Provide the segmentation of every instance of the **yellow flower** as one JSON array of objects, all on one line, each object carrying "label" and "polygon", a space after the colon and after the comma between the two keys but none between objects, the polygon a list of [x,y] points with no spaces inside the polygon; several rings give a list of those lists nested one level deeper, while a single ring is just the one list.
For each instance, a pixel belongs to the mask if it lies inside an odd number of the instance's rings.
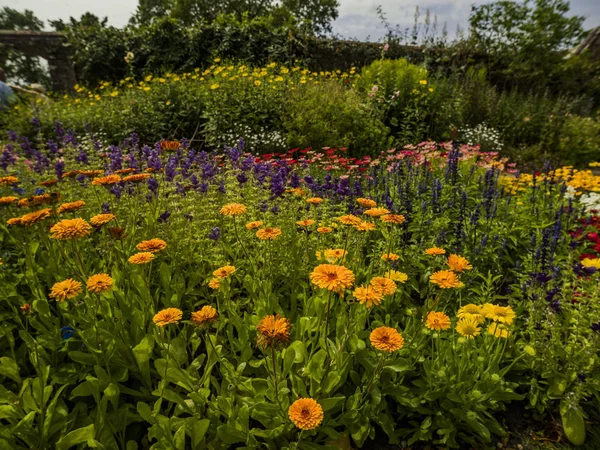
[{"label": "yellow flower", "polygon": [[116,216],[112,214],[100,214],[95,216],[90,219],[90,224],[95,227],[99,227],[106,224],[115,219],[116,219]]},{"label": "yellow flower", "polygon": [[371,279],[370,284],[375,290],[379,292],[383,295],[392,295],[396,292],[397,288],[396,284],[392,279],[384,277],[375,277]]},{"label": "yellow flower", "polygon": [[396,329],[388,327],[379,327],[370,332],[370,339],[371,343],[376,349],[387,352],[393,352],[403,348],[404,340],[402,336]]},{"label": "yellow flower", "polygon": [[381,221],[385,223],[400,224],[404,223],[406,218],[402,215],[396,214],[386,214],[382,216],[381,217]]},{"label": "yellow flower", "polygon": [[263,222],[261,221],[252,221],[254,222],[250,222],[245,225],[246,229],[253,229],[261,227],[263,224]]},{"label": "yellow flower", "polygon": [[597,269],[600,269],[600,258],[592,258],[594,259],[588,258],[583,258],[585,259],[581,260],[581,265],[585,267],[593,267]]},{"label": "yellow flower", "polygon": [[323,251],[325,259],[331,262],[344,258],[347,254],[348,252],[342,249],[327,249]]},{"label": "yellow flower", "polygon": [[220,85],[218,83],[214,83],[210,85],[210,89],[213,90],[218,89]]},{"label": "yellow flower", "polygon": [[426,324],[425,326],[429,329],[438,331],[445,330],[449,329],[451,324],[450,319],[445,313],[432,311],[428,315],[426,320]]},{"label": "yellow flower", "polygon": [[210,288],[215,290],[220,288],[220,282],[221,280],[219,278],[215,277],[216,278],[212,278],[209,282],[208,285]]},{"label": "yellow flower", "polygon": [[459,255],[451,254],[448,258],[447,263],[450,269],[455,272],[459,273],[463,271],[472,269],[472,267],[469,263],[467,259]]},{"label": "yellow flower", "polygon": [[158,326],[163,327],[169,324],[176,324],[183,318],[183,313],[180,309],[176,308],[168,308],[160,311],[153,317],[153,322]]},{"label": "yellow flower", "polygon": [[359,231],[371,231],[376,229],[376,225],[374,223],[363,221],[362,221],[358,224],[353,227]]},{"label": "yellow flower", "polygon": [[272,228],[268,227],[257,231],[256,234],[257,237],[262,240],[274,240],[278,238],[282,233],[281,229],[277,228]]},{"label": "yellow flower", "polygon": [[7,225],[12,226],[17,226],[22,225],[22,219],[20,218],[11,218],[6,221]]},{"label": "yellow flower", "polygon": [[263,83],[259,80],[255,80],[254,83],[254,85],[258,87],[259,86]]},{"label": "yellow flower", "polygon": [[312,198],[307,198],[306,201],[307,203],[314,204],[314,205],[319,204],[324,201],[322,200],[324,199],[317,197],[310,197]]},{"label": "yellow flower", "polygon": [[388,270],[384,275],[385,277],[390,279],[396,282],[405,283],[408,279],[408,275],[405,273],[393,270]]},{"label": "yellow flower", "polygon": [[17,177],[13,176],[6,176],[4,177],[0,177],[0,186],[10,186],[18,183],[19,181],[19,179]]},{"label": "yellow flower", "polygon": [[90,292],[97,293],[101,293],[111,289],[113,285],[113,279],[108,275],[104,273],[100,273],[89,277],[86,284],[87,288]]},{"label": "yellow flower", "polygon": [[366,198],[359,198],[355,200],[363,207],[368,208],[372,208],[376,206],[377,204],[374,200]]},{"label": "yellow flower", "polygon": [[215,308],[207,305],[201,308],[201,310],[191,313],[191,319],[193,324],[198,327],[208,325],[212,323],[217,320],[217,312]]},{"label": "yellow flower", "polygon": [[485,319],[482,313],[480,306],[473,304],[468,304],[463,306],[458,310],[457,315],[458,319],[468,318],[472,318],[476,320],[481,324]]},{"label": "yellow flower", "polygon": [[50,298],[55,298],[57,302],[62,302],[66,300],[78,296],[82,291],[82,284],[79,282],[72,279],[68,279],[54,284],[49,295]]},{"label": "yellow flower", "polygon": [[123,182],[130,182],[134,183],[136,182],[140,182],[150,178],[152,176],[148,173],[141,173],[139,174],[135,174],[127,176],[122,179]]},{"label": "yellow flower", "polygon": [[508,325],[512,324],[516,315],[512,308],[509,306],[504,307],[497,305],[492,305],[492,308],[487,310],[486,311],[488,315],[492,320],[496,322],[500,322]]},{"label": "yellow flower", "polygon": [[427,85],[427,80],[421,80],[419,81],[420,85]]},{"label": "yellow flower", "polygon": [[456,332],[469,339],[472,339],[480,334],[481,330],[479,326],[479,321],[475,318],[461,318],[457,323],[455,328]]},{"label": "yellow flower", "polygon": [[316,231],[322,234],[332,233],[333,229],[329,227],[318,227]]},{"label": "yellow flower", "polygon": [[320,288],[326,289],[337,293],[341,293],[346,289],[352,286],[355,278],[353,272],[343,266],[328,264],[322,264],[317,266],[310,275],[311,282]]},{"label": "yellow flower", "polygon": [[220,213],[220,214],[225,215],[230,215],[234,216],[243,214],[247,212],[247,207],[242,204],[236,203],[232,203],[226,205],[221,208]]},{"label": "yellow flower", "polygon": [[138,265],[143,264],[145,264],[151,262],[155,257],[154,253],[148,252],[141,252],[131,256],[128,260],[129,263]]},{"label": "yellow flower", "polygon": [[289,417],[296,427],[302,430],[312,430],[318,427],[323,420],[323,416],[324,416],[322,407],[312,398],[300,398],[290,405],[288,412]]},{"label": "yellow flower", "polygon": [[136,245],[137,249],[142,252],[147,252],[156,253],[162,250],[167,247],[167,243],[163,240],[155,238],[154,239],[143,241]]},{"label": "yellow flower", "polygon": [[460,287],[461,284],[457,276],[453,271],[444,270],[433,273],[430,277],[430,282],[437,285],[441,288],[445,289],[450,288],[455,288]]},{"label": "yellow flower", "polygon": [[391,212],[385,208],[381,207],[375,207],[367,210],[362,214],[368,215],[372,217],[378,217],[389,214]]},{"label": "yellow flower", "polygon": [[297,221],[296,224],[303,227],[308,227],[314,224],[315,222],[314,220],[310,219],[305,219],[303,220]]},{"label": "yellow flower", "polygon": [[446,252],[445,250],[440,248],[434,247],[433,247],[425,250],[425,254],[432,255],[436,256],[445,254]]},{"label": "yellow flower", "polygon": [[356,288],[353,292],[353,296],[358,300],[360,304],[366,303],[366,307],[370,308],[374,305],[379,305],[384,295],[373,286],[361,286]]},{"label": "yellow flower", "polygon": [[19,198],[15,196],[8,196],[4,197],[0,197],[0,205],[5,205],[13,203],[18,202]]},{"label": "yellow flower", "polygon": [[382,255],[381,259],[387,261],[396,261],[399,259],[399,255],[395,254],[390,252]]},{"label": "yellow flower", "polygon": [[23,215],[20,219],[20,225],[27,226],[31,226],[51,216],[51,208],[45,208],[40,210],[30,213]]},{"label": "yellow flower", "polygon": [[502,324],[496,323],[497,322],[492,322],[487,329],[487,333],[496,337],[497,338],[507,338],[510,334],[509,330]]},{"label": "yellow flower", "polygon": [[50,230],[51,234],[51,238],[61,240],[78,239],[89,235],[92,228],[88,222],[80,218],[76,218],[74,219],[66,219],[62,220],[53,226]]},{"label": "yellow flower", "polygon": [[117,183],[121,181],[121,177],[119,175],[113,174],[112,175],[108,175],[104,177],[94,178],[92,181],[92,185],[104,185],[102,186],[112,185]]},{"label": "yellow flower", "polygon": [[337,218],[337,221],[341,222],[342,224],[351,225],[357,225],[361,223],[363,221],[358,217],[354,215],[350,214],[349,215],[345,215]]},{"label": "yellow flower", "polygon": [[291,327],[291,325],[288,319],[275,315],[276,316],[270,315],[264,317],[257,326],[257,330],[259,333],[257,340],[257,345],[264,350],[268,347],[288,344]]},{"label": "yellow flower", "polygon": [[232,275],[236,270],[235,266],[230,265],[225,266],[221,267],[213,272],[214,276],[220,279],[225,279]]}]

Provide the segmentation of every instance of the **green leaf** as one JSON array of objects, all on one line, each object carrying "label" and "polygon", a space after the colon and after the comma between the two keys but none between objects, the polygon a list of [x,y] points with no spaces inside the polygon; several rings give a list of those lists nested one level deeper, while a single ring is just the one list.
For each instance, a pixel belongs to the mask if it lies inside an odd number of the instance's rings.
[{"label": "green leaf", "polygon": [[247,435],[241,431],[235,428],[229,424],[218,426],[217,433],[221,441],[226,444],[232,444],[246,442]]},{"label": "green leaf", "polygon": [[7,377],[20,384],[22,380],[19,373],[19,368],[16,362],[12,358],[8,357],[0,357],[0,375]]},{"label": "green leaf", "polygon": [[65,450],[70,448],[75,445],[83,443],[87,443],[87,440],[94,439],[95,435],[95,425],[91,423],[91,425],[72,431],[61,438],[56,444],[56,450]]},{"label": "green leaf", "polygon": [[586,436],[585,424],[584,419],[579,407],[570,407],[565,400],[561,400],[560,410],[563,428],[566,436],[573,445],[579,446],[584,444]]},{"label": "green leaf", "polygon": [[38,299],[33,301],[33,309],[41,316],[48,316],[50,315],[50,311],[48,301],[44,299]]},{"label": "green leaf", "polygon": [[79,363],[86,365],[96,365],[97,360],[95,356],[91,354],[82,352],[80,351],[70,351],[68,354],[71,359],[72,360]]},{"label": "green leaf", "polygon": [[327,411],[332,409],[337,405],[343,403],[346,399],[346,397],[342,396],[338,396],[336,397],[332,397],[319,400],[319,403],[324,411]]},{"label": "green leaf", "polygon": [[192,449],[198,449],[202,448],[203,439],[207,432],[210,425],[210,419],[199,419],[192,417],[188,419],[187,424],[187,433],[190,437],[192,442]]}]

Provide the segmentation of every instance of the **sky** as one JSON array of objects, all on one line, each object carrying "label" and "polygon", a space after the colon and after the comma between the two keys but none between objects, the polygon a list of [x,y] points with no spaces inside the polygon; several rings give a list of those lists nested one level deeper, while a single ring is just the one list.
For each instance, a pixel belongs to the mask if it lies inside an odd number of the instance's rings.
[{"label": "sky", "polygon": [[[333,26],[333,32],[343,37],[377,41],[386,32],[376,13],[377,6],[381,5],[387,17],[388,22],[394,26],[398,24],[401,29],[411,28],[414,22],[413,17],[417,4],[421,10],[421,22],[423,22],[425,10],[429,9],[432,16],[437,15],[440,31],[445,22],[450,36],[454,36],[457,25],[466,28],[471,5],[489,3],[489,0],[419,0],[340,0],[339,16]],[[19,10],[30,9],[41,19],[45,21],[61,18],[66,19],[70,16],[78,17],[85,12],[91,12],[101,17],[107,16],[110,25],[121,27],[127,24],[129,18],[135,10],[138,0],[0,0],[0,6],[6,6]],[[571,13],[587,17],[584,26],[589,29],[600,25],[600,0],[571,0]]]}]

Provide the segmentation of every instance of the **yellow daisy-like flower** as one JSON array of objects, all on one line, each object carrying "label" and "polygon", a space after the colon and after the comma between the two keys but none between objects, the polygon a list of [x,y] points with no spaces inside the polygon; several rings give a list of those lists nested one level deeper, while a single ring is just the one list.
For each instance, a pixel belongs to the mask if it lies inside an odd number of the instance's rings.
[{"label": "yellow daisy-like flower", "polygon": [[17,177],[13,176],[6,176],[4,177],[0,177],[0,186],[11,186],[18,183],[19,181],[19,179]]},{"label": "yellow daisy-like flower", "polygon": [[399,259],[399,255],[395,254],[390,252],[382,255],[381,259],[387,261],[396,261]]},{"label": "yellow daisy-like flower", "polygon": [[257,330],[259,333],[257,339],[257,345],[264,350],[269,347],[274,346],[284,345],[288,343],[291,328],[291,324],[288,319],[281,317],[278,315],[269,315],[264,317],[257,326]]},{"label": "yellow daisy-like flower", "polygon": [[213,272],[214,276],[220,279],[225,279],[232,275],[236,270],[235,266],[230,265],[225,266],[221,267]]},{"label": "yellow daisy-like flower", "polygon": [[82,291],[82,284],[79,282],[72,279],[68,279],[54,284],[49,295],[50,298],[55,298],[57,302],[62,302],[66,300],[78,296]]},{"label": "yellow daisy-like flower", "polygon": [[467,338],[472,339],[480,334],[481,330],[479,326],[479,321],[475,318],[461,318],[457,323],[455,328],[456,332]]},{"label": "yellow daisy-like flower", "polygon": [[494,305],[490,303],[484,303],[480,308],[481,314],[487,319],[492,319],[494,316],[494,311],[495,305]]},{"label": "yellow daisy-like flower", "polygon": [[18,202],[19,200],[19,198],[15,196],[7,196],[3,197],[0,197],[0,205],[6,205]]},{"label": "yellow daisy-like flower", "polygon": [[20,219],[20,224],[24,226],[31,226],[44,220],[49,217],[50,217],[51,213],[51,208],[45,208],[40,210],[23,215]]},{"label": "yellow daisy-like flower", "polygon": [[343,224],[348,225],[357,225],[361,223],[362,219],[354,215],[350,214],[342,216],[341,216],[336,219],[338,221]]},{"label": "yellow daisy-like flower", "polygon": [[404,223],[405,221],[405,216],[398,214],[387,214],[380,217],[381,221],[385,223],[400,224]]},{"label": "yellow daisy-like flower", "polygon": [[320,288],[329,290],[338,293],[342,292],[353,285],[355,277],[352,271],[343,266],[328,264],[322,264],[317,266],[310,275],[311,282]]},{"label": "yellow daisy-like flower", "polygon": [[377,203],[374,200],[366,198],[357,198],[356,200],[359,205],[365,208],[371,208],[376,207]]},{"label": "yellow daisy-like flower", "polygon": [[152,174],[146,173],[142,173],[140,174],[135,174],[127,176],[122,179],[123,182],[130,182],[134,183],[143,181],[150,178]]},{"label": "yellow daisy-like flower", "polygon": [[22,225],[22,219],[20,218],[11,218],[6,221],[7,225],[12,226],[17,226]]},{"label": "yellow daisy-like flower", "polygon": [[318,197],[310,197],[312,198],[307,198],[306,201],[308,203],[315,205],[319,204],[323,202],[323,199]]},{"label": "yellow daisy-like flower", "polygon": [[54,179],[51,180],[43,181],[38,184],[41,186],[47,187],[52,186],[58,183],[58,180]]},{"label": "yellow daisy-like flower", "polygon": [[256,234],[257,237],[262,240],[274,240],[278,238],[282,233],[281,229],[277,228],[272,228],[268,227],[257,231]]},{"label": "yellow daisy-like flower", "polygon": [[128,260],[128,262],[132,264],[139,265],[148,263],[152,261],[155,257],[154,253],[148,252],[142,252],[132,255]]},{"label": "yellow daisy-like flower", "polygon": [[404,343],[404,339],[400,333],[396,329],[388,327],[379,327],[370,332],[370,339],[371,343],[376,349],[387,352],[393,352],[402,348]]},{"label": "yellow daisy-like flower", "polygon": [[209,281],[208,285],[210,288],[215,290],[220,288],[220,279],[216,277],[214,277]]},{"label": "yellow daisy-like flower", "polygon": [[246,229],[253,229],[261,227],[263,224],[263,222],[261,221],[252,221],[254,222],[250,222],[245,225]]},{"label": "yellow daisy-like flower", "polygon": [[344,258],[347,254],[348,252],[343,249],[326,249],[323,253],[325,259],[331,262]]},{"label": "yellow daisy-like flower", "polygon": [[385,277],[375,277],[371,279],[370,284],[375,290],[379,292],[383,295],[392,295],[396,292],[397,288],[396,284],[392,279]]},{"label": "yellow daisy-like flower", "polygon": [[107,291],[111,289],[114,283],[112,278],[108,275],[104,273],[100,273],[89,277],[86,284],[88,291],[95,293],[101,293]]},{"label": "yellow daisy-like flower", "polygon": [[61,214],[65,212],[71,212],[76,211],[84,207],[87,204],[83,201],[79,200],[74,202],[66,203],[62,204],[58,209],[58,213]]},{"label": "yellow daisy-like flower", "polygon": [[358,300],[360,304],[366,303],[366,307],[370,308],[375,305],[379,305],[383,298],[383,294],[372,286],[361,286],[356,288],[353,292],[353,296]]},{"label": "yellow daisy-like flower", "polygon": [[297,221],[296,224],[303,227],[308,227],[314,224],[315,222],[315,220],[309,219],[305,219],[303,220]]},{"label": "yellow daisy-like flower", "polygon": [[468,270],[472,269],[472,267],[467,259],[459,255],[451,254],[448,258],[447,263],[450,269],[451,270],[458,273],[465,271],[463,270]]},{"label": "yellow daisy-like flower", "polygon": [[146,252],[156,253],[166,248],[168,244],[163,240],[156,238],[144,241],[143,241],[136,245],[136,247],[139,251]]},{"label": "yellow daisy-like flower", "polygon": [[332,233],[333,229],[329,227],[318,227],[316,231],[322,234]]},{"label": "yellow daisy-like flower", "polygon": [[135,172],[136,169],[134,168],[127,168],[125,169],[116,170],[115,173],[115,174],[122,175],[129,174]]},{"label": "yellow daisy-like flower", "polygon": [[496,337],[497,338],[508,338],[510,334],[510,332],[504,325],[499,323],[494,322],[489,325],[487,329],[487,333]]},{"label": "yellow daisy-like flower", "polygon": [[77,218],[73,219],[64,219],[54,225],[50,230],[52,239],[65,240],[78,239],[89,235],[92,229],[92,228],[88,222],[81,218]]},{"label": "yellow daisy-like flower", "polygon": [[317,428],[322,423],[324,415],[321,405],[311,398],[300,398],[290,405],[288,412],[289,417],[296,427],[302,430],[312,430]]},{"label": "yellow daisy-like flower", "polygon": [[408,275],[405,273],[393,270],[388,270],[384,275],[385,277],[390,279],[396,282],[405,283],[408,279]]},{"label": "yellow daisy-like flower", "polygon": [[593,267],[597,269],[600,269],[600,258],[585,258],[580,261],[580,262],[582,266],[587,267]]},{"label": "yellow daisy-like flower", "polygon": [[106,214],[99,214],[95,216],[93,216],[90,220],[90,224],[95,227],[99,227],[108,223],[116,219],[116,215],[108,213]]},{"label": "yellow daisy-like flower", "polygon": [[449,329],[451,324],[450,319],[445,313],[441,312],[430,311],[426,319],[426,323],[425,326],[429,329],[439,331],[445,330]]},{"label": "yellow daisy-like flower", "polygon": [[113,185],[121,181],[121,177],[120,176],[115,174],[111,174],[104,177],[94,178],[92,181],[92,185],[99,185],[104,186]]},{"label": "yellow daisy-like flower", "polygon": [[217,320],[218,315],[217,310],[213,307],[208,305],[203,307],[198,311],[191,313],[191,319],[193,324],[198,327],[205,326],[210,324]]},{"label": "yellow daisy-like flower", "polygon": [[166,151],[171,152],[177,151],[180,147],[181,146],[180,142],[176,141],[171,141],[165,140],[160,142],[160,146],[162,150]]},{"label": "yellow daisy-like flower", "polygon": [[[72,178],[82,173],[82,172],[78,170],[73,170],[75,171],[70,171],[63,173],[62,178]],[[101,171],[96,175],[98,175],[103,172]]]},{"label": "yellow daisy-like flower", "polygon": [[85,171],[77,171],[69,172],[63,176],[69,175],[74,174],[73,176],[79,174],[83,175],[87,177],[97,177],[97,176],[102,174],[104,172],[101,170],[89,170]]},{"label": "yellow daisy-like flower", "polygon": [[457,276],[454,272],[447,270],[443,270],[433,273],[430,277],[430,282],[439,286],[439,287],[444,289],[460,287],[461,284]]},{"label": "yellow daisy-like flower", "polygon": [[374,223],[363,221],[356,225],[354,225],[354,228],[360,231],[371,231],[376,229],[376,225]]},{"label": "yellow daisy-like flower", "polygon": [[153,317],[153,322],[158,326],[163,327],[169,324],[176,324],[183,318],[183,313],[180,309],[176,308],[168,308],[160,311]]},{"label": "yellow daisy-like flower", "polygon": [[221,208],[220,213],[220,214],[228,216],[235,216],[243,214],[247,212],[247,207],[242,204],[236,203],[232,203],[226,205]]},{"label": "yellow daisy-like flower", "polygon": [[468,304],[463,306],[458,310],[457,315],[458,319],[468,318],[472,318],[476,320],[481,324],[485,319],[482,313],[480,306],[473,304]]},{"label": "yellow daisy-like flower", "polygon": [[295,196],[302,196],[306,195],[306,191],[304,189],[300,188],[293,188],[285,191],[288,192]]},{"label": "yellow daisy-like flower", "polygon": [[432,247],[425,250],[425,254],[436,256],[440,255],[444,255],[446,252],[444,249],[436,247]]},{"label": "yellow daisy-like flower", "polygon": [[367,210],[362,214],[368,215],[375,218],[378,217],[389,214],[391,212],[385,208],[381,207],[375,207]]},{"label": "yellow daisy-like flower", "polygon": [[490,318],[496,322],[500,322],[508,325],[512,324],[516,315],[512,308],[509,306],[505,306],[507,307],[497,305],[493,305],[493,307],[489,313]]}]

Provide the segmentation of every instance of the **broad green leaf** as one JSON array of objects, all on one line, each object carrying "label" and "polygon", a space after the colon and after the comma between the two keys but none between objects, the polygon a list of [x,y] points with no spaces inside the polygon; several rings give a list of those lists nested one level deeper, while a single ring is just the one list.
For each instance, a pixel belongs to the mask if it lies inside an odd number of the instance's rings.
[{"label": "broad green leaf", "polygon": [[85,443],[89,440],[94,439],[95,435],[95,425],[91,424],[86,427],[80,428],[76,430],[70,432],[61,438],[56,444],[56,450],[65,450],[70,448],[78,444]]},{"label": "broad green leaf", "polygon": [[7,377],[20,384],[22,380],[19,373],[19,368],[16,362],[12,358],[8,357],[0,357],[0,375]]}]

